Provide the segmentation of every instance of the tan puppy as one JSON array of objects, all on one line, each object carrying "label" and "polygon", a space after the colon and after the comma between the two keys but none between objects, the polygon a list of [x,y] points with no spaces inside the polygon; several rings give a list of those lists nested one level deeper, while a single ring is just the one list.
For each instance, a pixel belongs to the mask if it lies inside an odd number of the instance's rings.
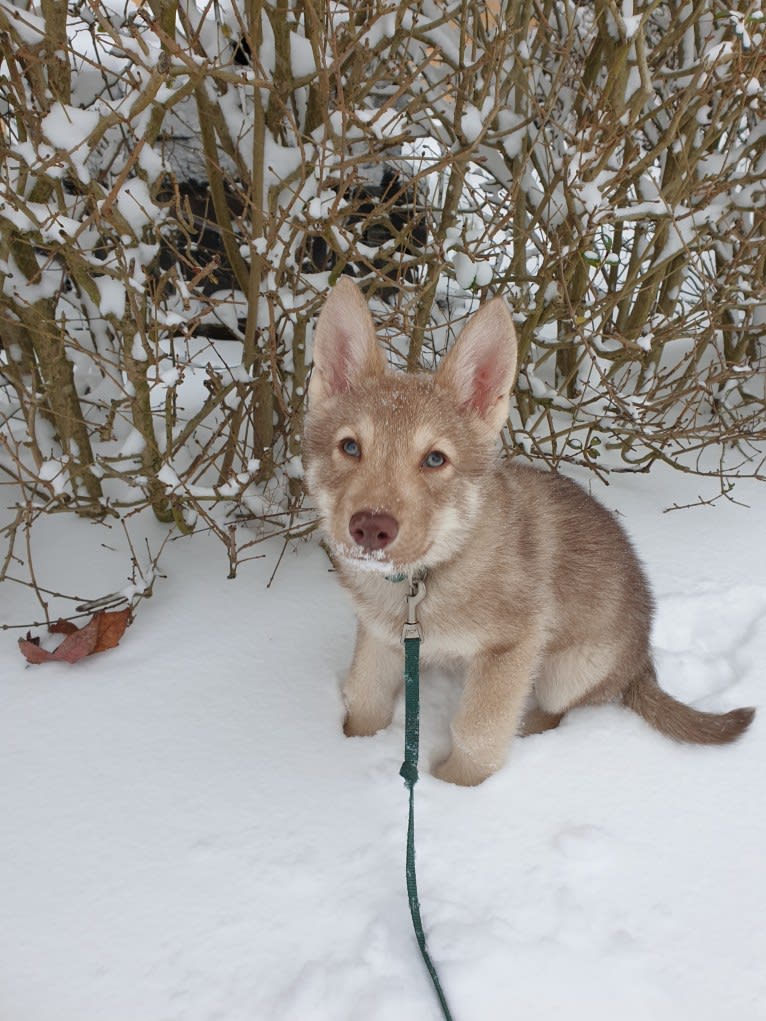
[{"label": "tan puppy", "polygon": [[316,325],[305,442],[306,477],[344,585],[351,593],[358,620],[356,648],[345,689],[347,735],[370,735],[389,724],[402,678],[401,636],[407,587],[399,576],[427,570],[427,595],[417,612],[423,630],[422,655],[426,662],[463,661],[468,669],[462,701],[452,725],[453,751],[434,773],[444,780],[467,785],[480,783],[503,764],[533,692],[538,705],[524,729],[531,731],[554,726],[572,706],[621,699],[661,732],[683,742],[726,743],[740,735],[753,719],[753,709],[738,709],[723,715],[698,712],[664,693],[657,684],[649,643],[653,605],[646,579],[625,533],[611,514],[569,479],[497,458],[497,437],[505,422],[516,369],[516,341],[510,313],[500,298],[477,310],[434,374],[388,373],[365,300],[353,282],[342,277],[329,296]]}]

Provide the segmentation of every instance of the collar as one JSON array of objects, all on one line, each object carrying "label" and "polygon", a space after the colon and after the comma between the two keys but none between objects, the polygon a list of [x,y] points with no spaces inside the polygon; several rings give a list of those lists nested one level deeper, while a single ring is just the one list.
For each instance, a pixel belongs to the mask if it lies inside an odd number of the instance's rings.
[{"label": "collar", "polygon": [[399,572],[392,574],[384,575],[385,580],[394,583],[399,583],[405,581],[412,583],[426,580],[428,569],[424,567],[419,567],[403,572]]}]

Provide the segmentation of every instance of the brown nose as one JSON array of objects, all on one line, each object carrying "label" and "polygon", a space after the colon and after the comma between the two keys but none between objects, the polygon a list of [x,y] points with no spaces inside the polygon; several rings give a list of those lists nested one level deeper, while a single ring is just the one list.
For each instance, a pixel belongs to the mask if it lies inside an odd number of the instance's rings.
[{"label": "brown nose", "polygon": [[396,538],[398,531],[398,523],[394,517],[386,513],[378,513],[368,510],[364,510],[354,514],[349,523],[349,531],[355,543],[364,549],[371,551],[381,550],[388,546]]}]

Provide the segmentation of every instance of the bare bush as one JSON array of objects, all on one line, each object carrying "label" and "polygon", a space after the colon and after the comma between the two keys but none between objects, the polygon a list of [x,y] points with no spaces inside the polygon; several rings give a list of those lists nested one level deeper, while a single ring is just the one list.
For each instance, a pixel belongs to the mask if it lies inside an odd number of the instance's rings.
[{"label": "bare bush", "polygon": [[419,0],[406,5],[295,0],[198,5],[161,0],[122,7],[113,0],[0,0],[1,67],[0,264],[2,315],[2,470],[26,522],[52,509],[123,518],[145,507],[182,531],[212,527],[227,546],[232,574],[254,535],[237,531],[236,521],[261,520],[272,533],[294,526],[301,499],[300,444],[311,322],[327,286],[343,271],[357,275],[373,301],[395,361],[412,369],[437,357],[462,317],[488,293],[507,293],[518,321],[523,363],[507,445],[556,467],[563,461],[639,471],[662,459],[684,470],[758,474],[766,398],[762,336],[766,317],[764,17],[757,4],[544,1],[489,4]]}]

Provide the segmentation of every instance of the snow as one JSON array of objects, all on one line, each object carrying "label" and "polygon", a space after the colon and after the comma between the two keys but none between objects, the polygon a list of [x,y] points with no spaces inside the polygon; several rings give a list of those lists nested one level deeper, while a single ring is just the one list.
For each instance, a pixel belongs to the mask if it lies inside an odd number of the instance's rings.
[{"label": "snow", "polygon": [[158,480],[171,490],[181,486],[181,483],[176,473],[169,464],[163,464],[157,472],[157,476]]},{"label": "snow", "polygon": [[181,379],[181,373],[175,365],[172,364],[158,372],[158,379],[167,387],[174,387]]},{"label": "snow", "polygon": [[155,219],[157,214],[156,207],[152,200],[148,185],[139,178],[133,178],[117,193],[116,204],[120,214],[127,221],[137,238],[141,235],[143,228]]},{"label": "snow", "polygon": [[[119,648],[79,664],[26,667],[14,640],[26,631],[5,632],[0,647],[0,816],[0,997],[2,1017],[18,1021],[346,1021],[436,1021],[440,1016],[410,929],[404,883],[406,792],[398,775],[404,741],[401,705],[391,728],[371,739],[344,739],[339,685],[352,651],[352,611],[316,543],[291,547],[267,589],[283,545],[267,542],[231,582],[221,544],[202,534],[166,545],[152,599],[144,601]],[[518,741],[506,766],[478,789],[458,789],[423,773],[416,791],[418,869],[423,913],[431,950],[457,1018],[505,1021],[510,1017],[676,1021],[766,1018],[763,906],[766,902],[763,715],[739,743],[727,748],[684,748],[662,738],[626,709],[612,705],[573,712],[556,731]],[[649,477],[615,477],[600,499],[621,513],[644,558],[659,601],[655,635],[659,670],[666,687],[701,707],[718,710],[761,702],[766,643],[766,489],[737,482],[734,502],[662,514],[662,508],[715,495],[714,482],[654,471]],[[41,585],[95,597],[124,588],[130,562],[120,528],[94,534],[93,524],[54,515],[35,526],[35,563]],[[421,764],[442,755],[459,683],[447,674],[428,672],[423,679]],[[26,625],[40,613],[28,589],[7,585],[0,592],[2,622]],[[159,524],[132,521],[157,551],[164,536]]]},{"label": "snow", "polygon": [[731,62],[734,58],[735,52],[733,44],[728,41],[723,41],[717,43],[711,44],[704,52],[702,56],[704,64],[709,67]]},{"label": "snow", "polygon": [[13,27],[14,32],[18,34],[19,38],[29,45],[37,46],[45,39],[46,29],[44,19],[16,7],[11,3],[0,2],[0,9]]},{"label": "snow", "polygon": [[134,361],[139,362],[145,362],[149,359],[140,333],[136,333],[133,338],[131,349],[131,356]]},{"label": "snow", "polygon": [[461,131],[470,145],[478,140],[484,129],[484,123],[481,112],[474,106],[470,104],[466,104],[465,110],[461,118]]},{"label": "snow", "polygon": [[302,156],[300,149],[293,146],[281,146],[267,131],[264,143],[264,166],[268,171],[268,180],[270,185],[280,185],[294,173],[301,164]]},{"label": "snow", "polygon": [[[126,297],[124,284],[120,281],[109,277],[95,277],[95,282],[99,292],[100,299],[99,304],[100,310],[103,315],[111,314],[120,320],[125,314]],[[142,347],[141,360],[145,360],[145,354]]]},{"label": "snow", "polygon": [[87,184],[91,178],[85,165],[89,151],[87,145],[88,136],[94,131],[100,120],[99,112],[91,109],[87,110],[58,102],[52,104],[51,109],[42,120],[41,125],[44,135],[53,146],[66,152],[81,181]]},{"label": "snow", "polygon": [[496,116],[501,134],[501,143],[506,154],[510,159],[514,159],[521,153],[527,132],[525,119],[520,115],[508,110],[500,110]]},{"label": "snow", "polygon": [[316,63],[311,42],[306,37],[294,32],[290,32],[291,70],[297,76],[308,76],[316,73]]},{"label": "snow", "polygon": [[68,487],[68,479],[65,466],[61,460],[51,459],[42,462],[38,470],[38,476],[40,480],[51,483],[53,490],[56,495],[60,495],[66,491]]},{"label": "snow", "polygon": [[138,429],[132,426],[126,437],[120,446],[119,455],[123,457],[133,457],[142,454],[145,448],[146,444],[145,438]]},{"label": "snow", "polygon": [[476,276],[476,270],[472,259],[466,253],[460,252],[454,256],[453,265],[455,270],[455,274],[458,286],[464,289],[470,288],[474,281]]}]

